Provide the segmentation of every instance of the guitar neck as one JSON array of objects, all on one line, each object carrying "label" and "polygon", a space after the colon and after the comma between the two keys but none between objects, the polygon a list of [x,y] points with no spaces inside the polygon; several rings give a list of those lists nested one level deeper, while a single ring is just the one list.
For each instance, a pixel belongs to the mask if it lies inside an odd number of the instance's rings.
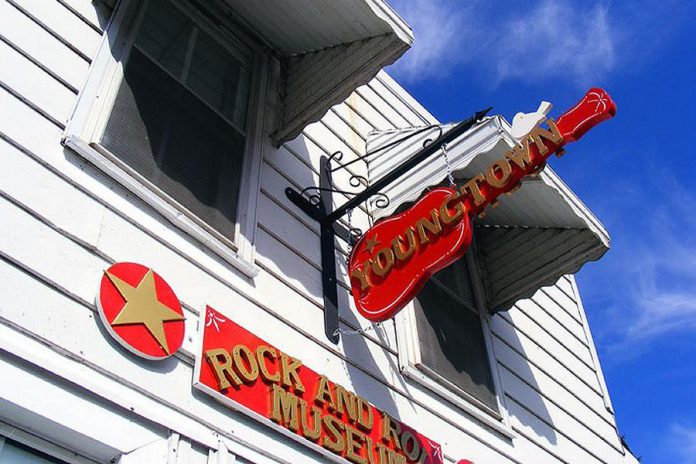
[{"label": "guitar neck", "polygon": [[525,177],[538,174],[545,166],[547,159],[553,154],[562,154],[564,145],[578,140],[589,130],[603,121],[612,118],[616,113],[616,105],[604,90],[592,87],[577,104],[563,114],[555,121],[551,118],[547,122],[547,128],[537,127],[517,146],[505,153],[504,157],[492,163],[486,172],[478,174],[462,186],[459,193],[467,211],[471,217],[481,214],[488,205],[496,204],[500,195],[512,193],[521,186],[521,182]]}]

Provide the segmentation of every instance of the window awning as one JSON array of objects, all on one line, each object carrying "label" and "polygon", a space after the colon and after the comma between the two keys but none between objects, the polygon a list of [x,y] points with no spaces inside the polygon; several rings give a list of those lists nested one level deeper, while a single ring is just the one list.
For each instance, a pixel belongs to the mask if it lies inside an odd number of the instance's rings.
[{"label": "window awning", "polygon": [[[529,297],[541,287],[552,284],[562,275],[577,272],[586,262],[599,259],[609,248],[609,236],[601,223],[548,166],[538,177],[524,180],[520,189],[513,194],[502,198],[497,208],[487,208],[485,218],[475,220],[475,232],[479,262],[485,284],[487,306],[491,312],[509,309],[517,300]],[[516,143],[509,133],[510,125],[500,116],[493,116],[486,119],[448,145],[447,152],[455,179],[467,179],[485,170],[491,162],[502,157]],[[382,151],[371,158],[369,169],[370,181],[375,181],[419,150],[427,140],[432,140],[452,128],[453,125],[435,125],[431,129],[415,128],[371,133],[367,141],[368,154],[383,147]],[[391,202],[387,208],[381,209],[371,206],[375,219],[385,217],[417,199],[425,188],[446,182],[446,162],[442,154],[435,154],[428,160],[406,174],[400,182],[392,184],[385,191]]]},{"label": "window awning", "polygon": [[373,78],[380,69],[393,62],[407,50],[413,41],[412,29],[382,0],[254,0],[225,0],[226,4],[234,10],[235,16],[265,42],[281,60],[282,73],[278,125],[273,137],[275,145],[296,137],[307,124],[319,120],[330,107],[346,99],[353,90]]}]

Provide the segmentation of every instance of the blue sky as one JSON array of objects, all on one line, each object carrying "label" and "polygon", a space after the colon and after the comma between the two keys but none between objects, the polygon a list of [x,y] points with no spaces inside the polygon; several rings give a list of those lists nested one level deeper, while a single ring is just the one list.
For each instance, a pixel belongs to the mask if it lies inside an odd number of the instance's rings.
[{"label": "blue sky", "polygon": [[509,119],[518,111],[534,111],[542,99],[553,102],[555,116],[579,99],[590,86],[604,87],[618,104],[618,116],[591,131],[582,141],[569,147],[567,157],[551,161],[554,169],[602,221],[612,236],[612,248],[599,262],[587,264],[578,275],[579,285],[617,416],[618,425],[636,455],[643,457],[643,463],[696,464],[696,211],[696,139],[696,1],[652,0],[597,1],[545,0],[513,1],[389,0],[413,28],[417,39],[412,49],[387,71],[443,122],[460,120],[489,105]]}]

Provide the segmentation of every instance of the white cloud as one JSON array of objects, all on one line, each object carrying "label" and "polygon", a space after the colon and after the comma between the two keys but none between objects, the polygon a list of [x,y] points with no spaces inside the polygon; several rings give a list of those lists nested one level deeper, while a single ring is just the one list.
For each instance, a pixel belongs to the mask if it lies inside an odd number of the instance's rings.
[{"label": "white cloud", "polygon": [[601,77],[613,69],[615,65],[613,36],[611,35],[606,8],[598,4],[587,11],[566,1],[544,0],[528,10],[528,15],[504,23],[492,54],[496,62],[497,78],[499,82],[510,79],[537,81],[553,77],[570,78],[583,86]]},{"label": "white cloud", "polygon": [[671,434],[672,436],[670,445],[675,454],[679,454],[681,464],[696,464],[696,428],[691,428],[676,424],[671,427]]},{"label": "white cloud", "polygon": [[407,81],[416,81],[430,79],[443,74],[448,74],[455,65],[467,58],[459,48],[464,43],[473,30],[470,16],[474,13],[476,8],[474,2],[465,8],[458,4],[444,2],[440,0],[397,0],[391,2],[400,15],[404,17],[414,31],[415,41],[411,49],[394,65],[390,69],[393,74]]},{"label": "white cloud", "polygon": [[639,205],[634,207],[639,215],[629,223],[623,217],[616,222],[623,224],[624,230],[615,231],[620,244],[615,256],[609,257],[593,279],[588,287],[595,293],[603,294],[611,302],[608,307],[596,307],[596,317],[602,322],[596,327],[611,360],[621,360],[634,357],[651,347],[652,343],[687,333],[696,333],[696,217],[692,214],[696,207],[696,197],[664,173],[657,173],[658,185],[644,184],[645,191],[660,192],[659,205],[648,198],[635,198]]},{"label": "white cloud", "polygon": [[466,7],[459,2],[448,2],[441,0],[397,0],[392,2],[397,10],[414,29],[415,41],[412,49],[389,70],[398,78],[412,82],[446,76],[461,65],[468,65],[466,76],[476,75],[479,79],[492,75],[494,84],[513,79],[536,81],[556,77],[568,79],[584,85],[612,70],[615,65],[615,46],[607,8],[598,3],[588,9],[584,3],[575,4],[568,0],[542,0],[532,4],[518,4],[509,8],[501,3],[478,1],[467,2]]}]

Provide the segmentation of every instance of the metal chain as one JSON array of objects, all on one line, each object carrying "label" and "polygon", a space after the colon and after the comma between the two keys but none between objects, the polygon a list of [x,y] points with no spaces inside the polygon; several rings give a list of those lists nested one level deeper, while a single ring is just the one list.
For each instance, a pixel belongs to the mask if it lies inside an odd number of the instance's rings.
[{"label": "metal chain", "polygon": [[350,257],[352,253],[353,243],[352,245],[352,241],[350,238],[350,229],[352,226],[352,208],[351,208],[346,211],[347,215],[347,219],[349,228],[349,239],[347,245],[347,253],[344,259],[346,265],[349,265]]},{"label": "metal chain", "polygon": [[447,152],[447,145],[445,142],[441,147],[442,153],[445,160],[447,173],[447,176],[451,187],[455,187],[456,185],[452,172],[452,168],[450,162]]},{"label": "metal chain", "polygon": [[356,335],[363,334],[370,331],[376,330],[376,328],[381,326],[381,323],[376,323],[373,325],[368,327],[355,330],[349,330],[338,328],[334,331],[333,335],[335,336],[340,334],[343,335]]}]

